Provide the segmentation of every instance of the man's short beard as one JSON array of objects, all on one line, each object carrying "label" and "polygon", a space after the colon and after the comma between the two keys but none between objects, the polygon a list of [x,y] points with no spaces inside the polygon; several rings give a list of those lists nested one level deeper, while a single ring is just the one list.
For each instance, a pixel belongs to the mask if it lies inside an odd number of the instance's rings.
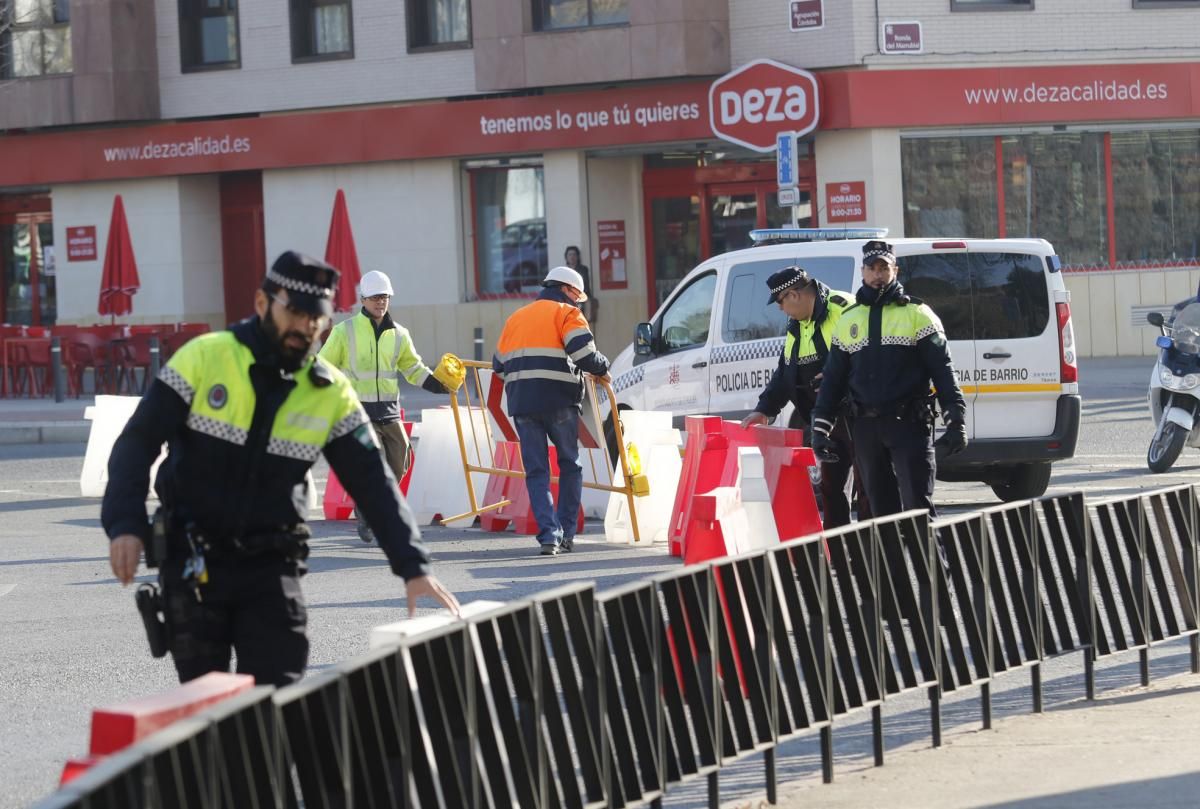
[{"label": "man's short beard", "polygon": [[[280,329],[273,316],[273,309],[269,306],[266,317],[262,318],[263,329],[280,359],[280,365],[286,371],[291,373],[300,369],[312,351],[314,342],[301,333],[296,331],[281,333]],[[286,339],[293,336],[305,341],[305,347],[301,350],[294,349],[286,344]]]}]

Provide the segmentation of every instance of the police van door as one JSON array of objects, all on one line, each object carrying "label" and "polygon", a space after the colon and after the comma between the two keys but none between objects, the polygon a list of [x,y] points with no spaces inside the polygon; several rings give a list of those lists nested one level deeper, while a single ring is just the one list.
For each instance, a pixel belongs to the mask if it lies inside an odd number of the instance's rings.
[{"label": "police van door", "polygon": [[974,437],[982,439],[1015,436],[1044,436],[1054,432],[1058,399],[1062,391],[1057,322],[1055,304],[1048,286],[1046,261],[1043,254],[1024,252],[1010,241],[970,241],[969,258],[975,304],[975,368],[973,382],[977,393]]},{"label": "police van door", "polygon": [[709,371],[710,337],[718,275],[718,262],[696,275],[677,291],[664,306],[652,324],[655,341],[655,357],[644,364],[643,386],[646,409],[653,411],[670,411],[676,416],[707,413],[709,406]]},{"label": "police van door", "polygon": [[[852,256],[799,256],[791,251],[776,251],[776,255],[769,258],[732,263],[727,273],[719,320],[721,326],[713,347],[711,359],[711,412],[727,418],[740,419],[754,407],[776,368],[784,342],[787,318],[778,305],[769,303],[768,276],[786,267],[798,265],[833,290],[850,293],[857,263]],[[777,426],[786,426],[787,421],[778,421]]]},{"label": "police van door", "polygon": [[966,404],[966,427],[969,438],[974,438],[977,421],[975,410],[978,386],[976,379],[978,374],[975,344],[973,339],[976,308],[973,298],[969,259],[965,242],[896,244],[900,281],[907,293],[920,299],[931,308],[941,321],[945,329],[956,376]]}]

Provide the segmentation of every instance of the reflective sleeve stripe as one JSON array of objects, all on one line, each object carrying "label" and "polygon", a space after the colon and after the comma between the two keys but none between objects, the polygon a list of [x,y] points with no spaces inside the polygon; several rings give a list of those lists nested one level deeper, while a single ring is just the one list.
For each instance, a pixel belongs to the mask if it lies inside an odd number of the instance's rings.
[{"label": "reflective sleeve stripe", "polygon": [[430,376],[431,371],[424,363],[414,346],[410,335],[407,330],[397,326],[395,333],[395,346],[391,368],[398,368],[400,374],[413,385],[420,385]]},{"label": "reflective sleeve stripe", "polygon": [[570,372],[535,369],[508,372],[504,377],[505,384],[526,380],[544,380],[569,383],[577,385],[581,382],[576,375]]},{"label": "reflective sleeve stripe", "polygon": [[568,344],[573,340],[581,336],[585,336],[590,340],[592,340],[592,334],[591,329],[584,327],[571,330],[564,335],[564,343]]},{"label": "reflective sleeve stripe", "polygon": [[266,451],[270,454],[308,462],[315,462],[320,455],[321,447],[311,444],[272,437],[269,439]]},{"label": "reflective sleeve stripe", "polygon": [[334,424],[329,433],[328,442],[332,442],[334,440],[352,432],[360,426],[369,422],[364,410],[359,406]]},{"label": "reflective sleeve stripe", "polygon": [[177,371],[168,364],[160,370],[158,378],[170,387],[183,399],[186,404],[191,405],[195,395],[195,391],[191,384]]},{"label": "reflective sleeve stripe", "polygon": [[190,413],[187,418],[186,425],[191,430],[211,437],[241,446],[245,445],[248,439],[248,431],[230,424],[195,413]]},{"label": "reflective sleeve stripe", "polygon": [[577,361],[593,353],[597,350],[596,346],[594,342],[588,342],[586,345],[570,354],[571,359]]}]

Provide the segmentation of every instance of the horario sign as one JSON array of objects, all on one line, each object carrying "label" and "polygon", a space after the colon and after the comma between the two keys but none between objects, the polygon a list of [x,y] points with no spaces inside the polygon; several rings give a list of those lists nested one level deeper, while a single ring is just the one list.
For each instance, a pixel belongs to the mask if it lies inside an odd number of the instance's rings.
[{"label": "horario sign", "polygon": [[751,62],[714,81],[709,90],[710,125],[714,133],[724,140],[761,152],[773,152],[776,145],[776,134],[783,132],[808,133],[819,124],[819,93],[817,78],[809,72],[767,59]]}]

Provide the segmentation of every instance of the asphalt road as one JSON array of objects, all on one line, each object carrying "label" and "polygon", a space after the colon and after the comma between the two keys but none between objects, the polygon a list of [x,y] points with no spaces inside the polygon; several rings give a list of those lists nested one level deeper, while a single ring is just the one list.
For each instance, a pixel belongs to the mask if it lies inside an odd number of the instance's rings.
[{"label": "asphalt road", "polygon": [[[54,789],[64,760],[87,752],[90,708],[166,689],[177,682],[169,660],[150,659],[130,588],[122,589],[108,570],[107,547],[98,524],[98,501],[77,497],[84,445],[32,445],[0,448],[0,714],[0,807],[23,806]],[[553,584],[584,580],[604,589],[678,566],[661,548],[636,550],[604,543],[601,524],[592,522],[570,557],[539,558],[533,539],[457,528],[429,528],[426,533],[438,575],[464,600],[521,598]],[[1050,492],[1082,489],[1094,495],[1119,494],[1193,481],[1200,462],[1200,453],[1187,449],[1172,473],[1153,477],[1145,469],[1145,449],[1153,429],[1144,403],[1149,359],[1085,361],[1082,372],[1085,406],[1077,458],[1056,466]],[[391,575],[377,547],[360,544],[350,523],[315,522],[311,571],[305,580],[312,644],[310,672],[326,667],[366,650],[369,627],[403,618],[405,605],[401,583]],[[939,484],[936,502],[947,513],[996,504],[989,489],[978,484]],[[758,765],[737,768],[726,777],[727,795],[762,793]],[[928,726],[917,698],[909,705],[897,704],[892,733]],[[1056,679],[1077,685],[1080,661],[1069,657],[1048,668],[1049,698],[1053,699]],[[839,730],[839,755],[869,754],[869,736],[851,730]],[[799,776],[814,765],[813,748],[780,765],[784,775]],[[699,804],[703,793],[697,785],[672,794],[671,806]],[[1180,650],[1157,652],[1175,662]],[[950,704],[946,722],[953,726],[956,713]],[[1110,675],[1120,680],[1127,670],[1119,667]],[[998,712],[1008,703],[999,691]]]}]

